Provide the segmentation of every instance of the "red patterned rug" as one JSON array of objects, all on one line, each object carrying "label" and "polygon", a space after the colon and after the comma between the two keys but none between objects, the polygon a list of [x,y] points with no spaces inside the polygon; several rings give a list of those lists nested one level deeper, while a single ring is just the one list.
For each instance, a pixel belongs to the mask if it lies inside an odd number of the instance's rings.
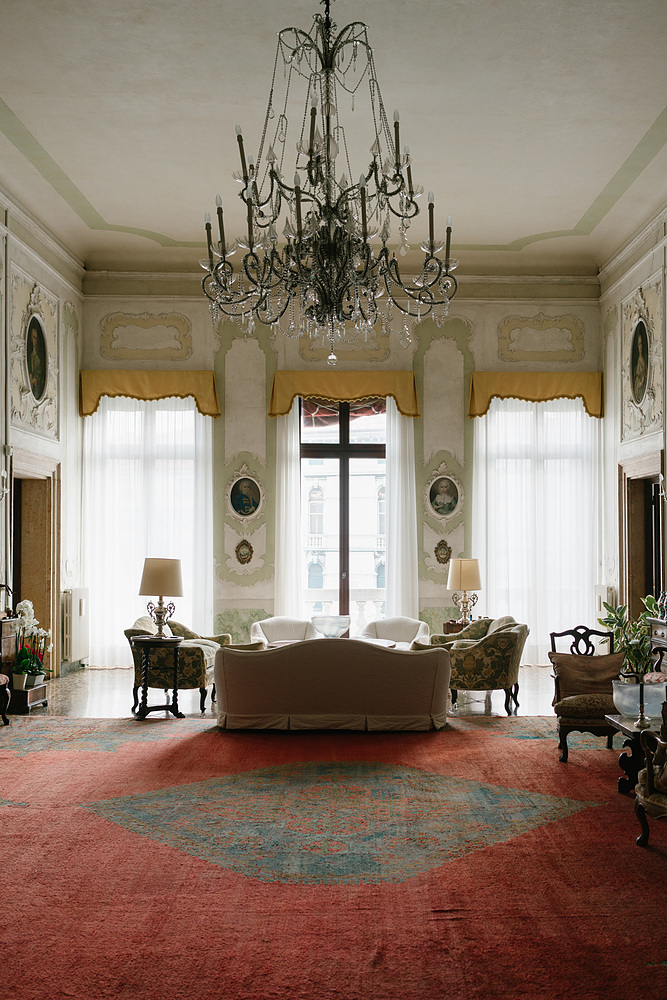
[{"label": "red patterned rug", "polygon": [[445,998],[587,1000],[611,995],[667,997],[667,938],[653,918],[664,911],[667,827],[653,823],[649,848],[635,847],[638,830],[630,798],[617,794],[618,751],[607,751],[604,740],[572,736],[569,764],[559,764],[553,718],[460,717],[439,733],[409,734],[295,733],[227,733],[196,719],[104,720],[12,717],[11,726],[0,730],[0,818],[2,833],[0,995],[26,1000],[129,998],[255,1000],[441,1000]]}]

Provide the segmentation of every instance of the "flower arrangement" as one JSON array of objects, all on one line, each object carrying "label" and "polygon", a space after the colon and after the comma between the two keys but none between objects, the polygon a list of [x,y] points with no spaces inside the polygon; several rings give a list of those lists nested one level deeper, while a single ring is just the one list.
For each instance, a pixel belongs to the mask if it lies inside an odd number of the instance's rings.
[{"label": "flower arrangement", "polygon": [[624,653],[624,662],[621,674],[646,674],[652,672],[651,645],[651,627],[647,619],[659,617],[658,602],[654,596],[648,595],[641,600],[646,610],[633,620],[628,617],[628,607],[622,605],[615,608],[604,602],[604,607],[608,613],[606,617],[598,619],[598,623],[611,631],[613,635],[613,647],[615,651]]},{"label": "flower arrangement", "polygon": [[13,669],[15,674],[46,675],[51,673],[50,669],[43,664],[45,653],[52,651],[52,643],[46,644],[51,637],[51,631],[39,628],[39,623],[34,614],[34,609],[31,601],[26,600],[19,603],[16,609],[19,620],[17,631],[19,649]]}]

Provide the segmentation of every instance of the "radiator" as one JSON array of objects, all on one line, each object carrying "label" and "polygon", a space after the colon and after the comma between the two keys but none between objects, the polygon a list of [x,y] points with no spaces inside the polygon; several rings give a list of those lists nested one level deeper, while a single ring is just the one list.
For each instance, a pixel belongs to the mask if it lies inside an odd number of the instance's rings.
[{"label": "radiator", "polygon": [[88,604],[88,588],[78,588],[64,591],[61,596],[62,646],[62,661],[72,662],[81,661],[87,659],[89,655],[89,627]]},{"label": "radiator", "polygon": [[595,587],[596,603],[596,614],[598,618],[602,617],[606,617],[608,613],[603,606],[603,602],[615,607],[616,603],[616,597],[615,588],[604,585]]}]

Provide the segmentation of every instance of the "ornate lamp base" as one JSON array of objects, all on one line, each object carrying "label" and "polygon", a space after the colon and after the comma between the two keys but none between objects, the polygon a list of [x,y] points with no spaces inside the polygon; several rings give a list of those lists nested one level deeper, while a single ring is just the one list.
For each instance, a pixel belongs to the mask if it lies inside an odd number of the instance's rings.
[{"label": "ornate lamp base", "polygon": [[451,596],[454,603],[459,609],[461,616],[458,621],[463,624],[468,625],[472,620],[472,616],[471,612],[478,599],[478,595],[475,593],[468,594],[468,592],[464,590],[461,597],[456,592]]},{"label": "ornate lamp base", "polygon": [[163,601],[163,597],[159,596],[157,607],[153,602],[149,602],[147,606],[148,612],[154,621],[157,627],[156,637],[164,638],[164,627],[169,619],[173,614],[175,610],[175,604],[172,602],[165,606]]}]

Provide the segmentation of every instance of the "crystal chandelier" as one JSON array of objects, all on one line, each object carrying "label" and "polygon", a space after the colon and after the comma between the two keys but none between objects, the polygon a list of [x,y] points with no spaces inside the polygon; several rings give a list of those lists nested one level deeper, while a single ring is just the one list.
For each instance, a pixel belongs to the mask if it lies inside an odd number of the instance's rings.
[{"label": "crystal chandelier", "polygon": [[[247,232],[230,244],[226,241],[222,201],[217,195],[218,240],[213,239],[210,213],[205,214],[208,257],[200,262],[206,273],[202,283],[215,324],[222,317],[232,317],[251,333],[257,320],[288,337],[304,336],[329,346],[328,364],[336,365],[336,344],[361,337],[367,341],[376,328],[386,335],[395,333],[405,348],[412,342],[414,326],[431,313],[440,326],[458,286],[453,272],[458,262],[450,257],[451,218],[447,218],[445,240],[437,241],[434,234],[434,194],[428,194],[428,239],[419,244],[425,255],[418,275],[404,279],[396,256],[389,246],[392,216],[397,222],[399,256],[409,251],[408,232],[424,189],[413,182],[410,149],[400,144],[400,120],[396,110],[391,128],[381,96],[366,25],[356,21],[339,31],[330,16],[330,0],[322,0],[326,13],[315,15],[310,32],[286,27],[279,34],[268,105],[256,159],[246,153],[241,126],[235,127],[241,167],[233,176],[240,183],[247,221]],[[353,182],[347,136],[339,115],[340,101],[349,101],[352,113],[362,87],[367,88],[366,114],[373,142],[357,183]],[[293,90],[306,89],[299,106],[299,122],[290,139],[296,146],[295,171],[286,178],[286,159],[290,153],[288,107]],[[236,268],[230,259],[238,253]]]}]

